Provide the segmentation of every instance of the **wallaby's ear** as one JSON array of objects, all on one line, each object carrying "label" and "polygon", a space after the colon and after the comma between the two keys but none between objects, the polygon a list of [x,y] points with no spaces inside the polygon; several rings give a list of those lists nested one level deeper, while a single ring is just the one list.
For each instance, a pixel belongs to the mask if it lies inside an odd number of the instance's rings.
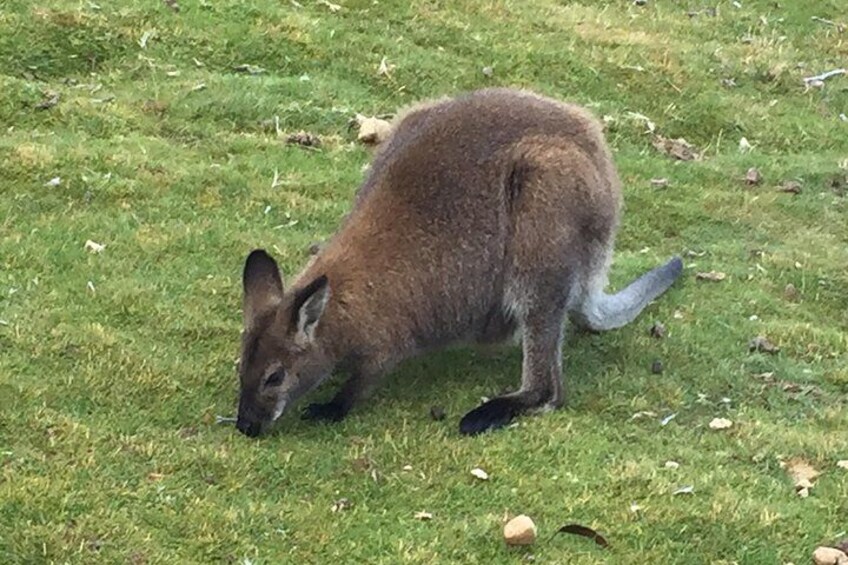
[{"label": "wallaby's ear", "polygon": [[256,249],[249,254],[245,263],[243,275],[244,300],[243,304],[245,327],[250,326],[254,318],[260,313],[282,302],[283,294],[283,286],[280,273],[275,261],[263,249]]},{"label": "wallaby's ear", "polygon": [[314,330],[325,308],[330,296],[330,289],[326,275],[321,275],[304,288],[296,293],[292,309],[292,326],[296,329],[297,337],[305,341],[311,340],[314,334]]}]

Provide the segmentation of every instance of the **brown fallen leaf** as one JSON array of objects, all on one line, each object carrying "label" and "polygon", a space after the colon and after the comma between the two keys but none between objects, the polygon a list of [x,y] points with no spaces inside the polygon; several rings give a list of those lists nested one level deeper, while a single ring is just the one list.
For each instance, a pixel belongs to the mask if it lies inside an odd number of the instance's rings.
[{"label": "brown fallen leaf", "polygon": [[809,495],[809,491],[814,485],[815,480],[821,474],[810,463],[800,458],[794,458],[781,463],[792,480],[797,494],[804,499]]},{"label": "brown fallen leaf", "polygon": [[177,2],[176,0],[163,0],[163,3],[168,7],[175,12],[179,12],[180,11],[180,7]]},{"label": "brown fallen leaf", "polygon": [[795,194],[800,194],[802,191],[802,186],[800,182],[792,180],[783,182],[777,191],[781,192]]},{"label": "brown fallen leaf", "polygon": [[353,506],[350,500],[346,498],[341,498],[334,502],[330,510],[334,513],[344,511],[349,509]]},{"label": "brown fallen leaf", "polygon": [[286,139],[287,144],[297,145],[310,148],[315,147],[319,147],[321,143],[320,139],[317,135],[302,131],[288,135]]},{"label": "brown fallen leaf", "polygon": [[55,106],[59,103],[60,97],[59,93],[51,91],[45,91],[43,94],[43,100],[37,104],[36,104],[35,108],[38,110],[46,110],[51,108]]},{"label": "brown fallen leaf", "polygon": [[697,149],[683,138],[672,139],[664,137],[660,135],[655,135],[652,143],[655,148],[662,153],[678,160],[686,161],[695,160],[701,160],[701,155]]},{"label": "brown fallen leaf", "polygon": [[762,181],[762,177],[758,169],[752,167],[748,169],[746,173],[745,180],[748,185],[753,186],[759,185]]},{"label": "brown fallen leaf", "polygon": [[652,326],[649,331],[650,336],[659,339],[665,337],[666,333],[666,329],[664,325],[659,322],[655,322]]},{"label": "brown fallen leaf", "polygon": [[696,280],[702,280],[714,282],[718,282],[722,281],[726,278],[726,274],[722,272],[714,271],[708,272],[698,272],[695,276]]},{"label": "brown fallen leaf", "polygon": [[749,351],[753,352],[756,351],[771,354],[775,354],[779,352],[780,348],[772,343],[764,336],[757,336],[748,342]]},{"label": "brown fallen leaf", "polygon": [[595,542],[598,546],[606,548],[609,547],[608,541],[601,535],[593,529],[579,524],[569,524],[562,527],[558,530],[558,533],[566,533],[580,536],[588,538]]},{"label": "brown fallen leaf", "polygon": [[361,142],[367,144],[379,144],[387,138],[391,130],[391,125],[388,121],[374,117],[368,117],[358,114],[355,119],[359,126],[358,139]]}]

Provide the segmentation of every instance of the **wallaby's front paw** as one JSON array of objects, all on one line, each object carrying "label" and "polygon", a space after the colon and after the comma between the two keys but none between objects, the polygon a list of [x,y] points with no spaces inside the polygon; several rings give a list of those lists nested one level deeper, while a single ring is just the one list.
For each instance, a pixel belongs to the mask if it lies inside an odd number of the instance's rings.
[{"label": "wallaby's front paw", "polygon": [[510,423],[518,412],[516,404],[513,399],[506,397],[500,397],[488,401],[466,414],[460,422],[460,433],[464,435],[476,435],[486,431],[503,427]]},{"label": "wallaby's front paw", "polygon": [[341,405],[332,402],[326,403],[313,403],[306,407],[302,415],[302,419],[317,421],[321,420],[331,422],[339,422],[346,416],[346,412]]}]

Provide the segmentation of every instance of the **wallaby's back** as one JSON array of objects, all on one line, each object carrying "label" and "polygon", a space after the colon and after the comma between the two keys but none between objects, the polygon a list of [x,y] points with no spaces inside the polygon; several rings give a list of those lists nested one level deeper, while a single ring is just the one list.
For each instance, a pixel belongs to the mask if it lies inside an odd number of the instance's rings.
[{"label": "wallaby's back", "polygon": [[[374,159],[355,206],[341,231],[335,236],[310,271],[327,271],[337,293],[344,293],[350,303],[363,304],[358,317],[362,331],[379,334],[398,345],[396,339],[414,348],[427,348],[477,336],[491,318],[509,312],[523,267],[515,261],[528,259],[551,267],[558,278],[565,272],[587,276],[590,265],[605,259],[616,224],[619,206],[618,181],[597,121],[582,109],[524,92],[505,89],[487,89],[457,98],[418,105],[404,112]],[[555,250],[546,244],[555,241]]]}]

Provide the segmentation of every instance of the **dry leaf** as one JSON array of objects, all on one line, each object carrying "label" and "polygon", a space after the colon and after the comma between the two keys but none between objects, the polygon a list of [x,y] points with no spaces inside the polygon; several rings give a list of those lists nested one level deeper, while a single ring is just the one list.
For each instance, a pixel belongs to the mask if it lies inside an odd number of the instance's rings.
[{"label": "dry leaf", "polygon": [[176,0],[163,0],[163,3],[175,12],[179,12],[180,8]]},{"label": "dry leaf", "polygon": [[665,426],[672,420],[677,417],[677,413],[673,413],[663,418],[660,423],[661,426]]},{"label": "dry leaf", "polygon": [[709,428],[716,430],[723,430],[732,427],[733,422],[728,419],[724,418],[714,418],[709,424]]},{"label": "dry leaf", "polygon": [[335,13],[341,10],[341,6],[328,1],[329,0],[318,0],[318,4],[324,5],[325,6],[329,9],[331,13]]},{"label": "dry leaf", "polygon": [[659,322],[655,322],[649,330],[650,336],[659,339],[665,337],[666,333],[666,329],[664,325]]},{"label": "dry leaf", "polygon": [[800,294],[796,287],[792,283],[788,283],[784,289],[784,297],[788,300],[795,301],[799,298]]},{"label": "dry leaf", "polygon": [[848,460],[841,460],[836,463],[837,467],[847,470],[848,470]]},{"label": "dry leaf", "polygon": [[672,493],[672,495],[694,494],[694,487],[690,485],[688,485],[679,488]]},{"label": "dry leaf", "polygon": [[635,413],[631,416],[631,420],[639,419],[645,417],[654,418],[658,415],[655,412],[651,411],[640,411],[636,413]]},{"label": "dry leaf", "polygon": [[531,545],[535,541],[537,532],[536,527],[532,519],[525,515],[520,515],[508,521],[504,526],[503,531],[504,539],[508,545]]},{"label": "dry leaf", "polygon": [[105,249],[105,245],[95,242],[91,240],[87,240],[84,245],[84,248],[88,250],[93,253],[101,253]]},{"label": "dry leaf", "polygon": [[669,181],[665,178],[654,178],[650,180],[651,185],[657,187],[664,187],[668,186]]},{"label": "dry leaf", "polygon": [[368,117],[358,114],[355,119],[359,126],[358,140],[363,143],[370,144],[379,144],[387,138],[391,130],[391,126],[390,122],[374,117]]},{"label": "dry leaf", "polygon": [[433,516],[431,513],[424,511],[419,511],[414,514],[414,518],[422,521],[431,520]]},{"label": "dry leaf", "polygon": [[56,187],[60,185],[61,183],[61,178],[59,177],[54,177],[45,183],[44,186],[51,187]]},{"label": "dry leaf", "polygon": [[675,470],[679,468],[679,463],[675,461],[670,460],[665,462],[665,468],[668,469]]},{"label": "dry leaf", "polygon": [[745,180],[748,185],[755,186],[760,184],[762,180],[762,177],[758,169],[752,167],[748,169],[746,173]]},{"label": "dry leaf", "polygon": [[256,75],[264,73],[265,69],[261,67],[255,65],[249,64],[241,64],[232,68],[235,72],[248,74],[252,75]]},{"label": "dry leaf", "polygon": [[809,491],[814,485],[814,481],[821,473],[814,468],[803,459],[797,458],[793,458],[786,462],[781,462],[781,464],[786,470],[793,482],[796,492],[800,497],[805,498],[809,496]]},{"label": "dry leaf", "polygon": [[482,73],[485,77],[490,78],[493,76],[494,72],[493,67],[489,66],[483,67],[482,72]]},{"label": "dry leaf", "polygon": [[594,541],[598,546],[606,548],[610,545],[605,538],[597,532],[591,528],[577,524],[569,524],[562,527],[558,530],[558,533],[568,533],[588,538]]},{"label": "dry leaf", "polygon": [[772,354],[776,354],[780,349],[769,341],[765,336],[757,336],[748,342],[749,351],[753,352],[754,351]]},{"label": "dry leaf", "polygon": [[489,479],[489,475],[483,470],[479,468],[475,468],[470,471],[472,475],[478,479],[483,480],[487,480]]},{"label": "dry leaf", "polygon": [[438,406],[432,406],[430,409],[430,414],[431,418],[435,421],[441,421],[445,419],[446,415],[444,409]]},{"label": "dry leaf", "polygon": [[795,194],[800,194],[802,191],[802,186],[800,182],[792,180],[784,182],[778,189],[779,193],[780,192]]},{"label": "dry leaf", "polygon": [[714,271],[708,272],[698,272],[695,276],[696,280],[703,280],[707,281],[718,282],[722,281],[726,278],[726,274],[722,272]]},{"label": "dry leaf", "polygon": [[45,91],[43,94],[43,100],[34,107],[38,110],[46,110],[55,106],[58,104],[60,97],[59,93],[51,91]]},{"label": "dry leaf", "polygon": [[700,160],[701,156],[695,147],[682,138],[672,139],[664,137],[660,135],[656,135],[652,143],[655,148],[662,153],[669,156],[682,161]]},{"label": "dry leaf", "polygon": [[752,146],[745,137],[742,137],[739,142],[739,150],[741,153],[745,153],[750,152],[753,148]]},{"label": "dry leaf", "polygon": [[286,139],[286,143],[289,144],[298,145],[304,147],[319,147],[321,144],[320,138],[316,135],[301,130],[301,131],[289,135]]},{"label": "dry leaf", "polygon": [[334,513],[343,511],[348,509],[352,507],[352,503],[346,498],[341,498],[332,504],[331,511]]},{"label": "dry leaf", "polygon": [[389,76],[391,72],[396,66],[392,64],[387,64],[387,59],[384,55],[381,60],[377,73],[378,76]]},{"label": "dry leaf", "polygon": [[640,512],[642,509],[637,503],[633,502],[629,506],[630,512],[635,514]]}]

